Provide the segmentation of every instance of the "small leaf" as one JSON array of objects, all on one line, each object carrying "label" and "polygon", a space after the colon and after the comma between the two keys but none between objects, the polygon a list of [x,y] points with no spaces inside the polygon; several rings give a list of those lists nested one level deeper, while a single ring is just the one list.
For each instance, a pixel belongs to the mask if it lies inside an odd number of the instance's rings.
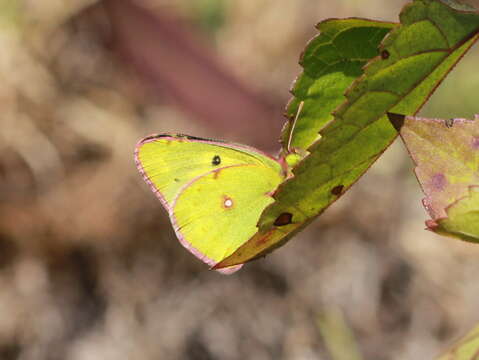
[{"label": "small leaf", "polygon": [[[311,153],[292,170],[294,176],[281,184],[274,195],[276,201],[264,210],[258,224],[259,230],[250,240],[216,267],[222,267],[242,263],[263,255],[282,245],[296,233],[301,230],[338,198],[332,190],[342,184],[342,192],[348,189],[377,159],[396,137],[397,132],[388,120],[386,113],[414,114],[418,111],[449,72],[478,39],[479,25],[479,14],[454,10],[438,0],[416,0],[404,8],[400,15],[401,25],[393,29],[382,42],[379,56],[373,59],[365,68],[365,73],[346,93],[347,100],[335,113],[335,119],[321,131],[321,138],[307,150]],[[292,213],[292,224],[276,228],[273,223],[283,213]],[[305,62],[304,67],[315,65]]]},{"label": "small leaf", "polygon": [[[319,137],[319,130],[327,123],[333,119],[332,111],[345,101],[344,92],[352,83],[356,79],[363,74],[363,66],[372,58],[379,55],[378,46],[386,34],[397,24],[363,19],[351,18],[349,19],[329,19],[321,22],[316,26],[320,33],[309,42],[307,47],[301,57],[300,62],[305,71],[295,80],[292,90],[293,97],[287,107],[286,114],[290,119],[283,130],[282,139],[283,146],[286,150],[295,149],[307,150]],[[300,102],[304,102],[304,105],[300,111]],[[295,116],[299,115],[297,121],[294,123]]]},{"label": "small leaf", "polygon": [[479,242],[479,115],[476,120],[454,119],[446,120],[411,117],[402,117],[398,115],[392,115],[391,120],[400,130],[401,137],[416,165],[415,173],[426,197],[422,202],[432,219],[426,223],[429,229],[441,234],[457,237],[463,240]]},{"label": "small leaf", "polygon": [[474,360],[478,358],[479,350],[479,325],[467,335],[457,343],[449,350],[436,360]]}]

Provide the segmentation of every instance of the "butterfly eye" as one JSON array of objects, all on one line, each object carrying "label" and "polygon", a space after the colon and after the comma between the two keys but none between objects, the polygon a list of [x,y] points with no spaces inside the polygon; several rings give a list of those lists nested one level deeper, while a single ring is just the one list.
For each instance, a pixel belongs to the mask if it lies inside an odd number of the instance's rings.
[{"label": "butterfly eye", "polygon": [[221,164],[221,160],[220,156],[216,155],[215,155],[212,160],[212,165],[216,166]]}]

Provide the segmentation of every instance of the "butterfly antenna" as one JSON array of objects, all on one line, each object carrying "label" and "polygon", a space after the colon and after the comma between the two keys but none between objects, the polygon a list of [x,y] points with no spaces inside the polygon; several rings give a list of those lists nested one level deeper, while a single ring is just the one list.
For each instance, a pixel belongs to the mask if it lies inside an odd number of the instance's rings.
[{"label": "butterfly antenna", "polygon": [[290,134],[287,145],[287,149],[288,153],[291,153],[291,144],[294,131],[296,124],[302,110],[304,103],[304,101],[301,101],[298,107],[298,109],[292,125],[292,127],[290,131]]}]

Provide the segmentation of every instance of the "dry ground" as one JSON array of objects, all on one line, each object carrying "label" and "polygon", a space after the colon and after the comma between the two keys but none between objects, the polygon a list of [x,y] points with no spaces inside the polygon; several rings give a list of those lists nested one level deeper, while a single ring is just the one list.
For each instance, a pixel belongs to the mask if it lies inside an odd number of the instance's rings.
[{"label": "dry ground", "polygon": [[[0,360],[237,359],[355,359],[354,343],[366,359],[403,360],[429,359],[479,320],[479,247],[440,237],[423,230],[425,216],[410,162],[397,142],[360,182],[311,226],[282,249],[229,277],[210,272],[179,245],[159,204],[135,170],[132,154],[137,139],[154,132],[174,131],[225,138],[271,150],[277,147],[275,131],[282,126],[281,113],[290,83],[300,70],[297,58],[318,21],[330,17],[365,16],[394,21],[404,1],[352,1],[288,0],[182,1],[150,0],[141,2],[151,12],[164,17],[152,38],[174,37],[170,51],[149,53],[151,49],[137,33],[142,26],[128,27],[135,14],[122,9],[117,0],[100,3],[93,0],[0,1]],[[470,117],[476,111],[479,82],[477,46],[431,101],[423,114],[448,117],[456,114]],[[188,66],[172,62],[162,68],[172,51],[184,51],[180,39],[194,45],[195,53],[212,66],[212,74],[228,91],[222,93],[213,85],[192,80],[199,70],[188,74]],[[355,339],[347,353],[332,356],[325,345],[351,332]],[[244,118],[271,114],[266,118],[243,125],[234,110],[246,101]],[[229,106],[228,99],[238,99],[238,104]]]}]

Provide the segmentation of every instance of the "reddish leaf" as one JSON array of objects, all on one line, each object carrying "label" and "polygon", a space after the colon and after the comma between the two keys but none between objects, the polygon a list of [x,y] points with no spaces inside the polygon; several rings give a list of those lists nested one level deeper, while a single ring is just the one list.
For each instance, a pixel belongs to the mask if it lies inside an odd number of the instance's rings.
[{"label": "reddish leaf", "polygon": [[404,117],[403,115],[389,114],[390,120],[398,130],[412,158],[417,166],[415,172],[419,182],[426,196],[423,203],[431,218],[427,223],[429,229],[438,233],[455,236],[468,241],[479,241],[479,184],[479,115],[476,120],[456,119],[445,120],[414,117]]}]

